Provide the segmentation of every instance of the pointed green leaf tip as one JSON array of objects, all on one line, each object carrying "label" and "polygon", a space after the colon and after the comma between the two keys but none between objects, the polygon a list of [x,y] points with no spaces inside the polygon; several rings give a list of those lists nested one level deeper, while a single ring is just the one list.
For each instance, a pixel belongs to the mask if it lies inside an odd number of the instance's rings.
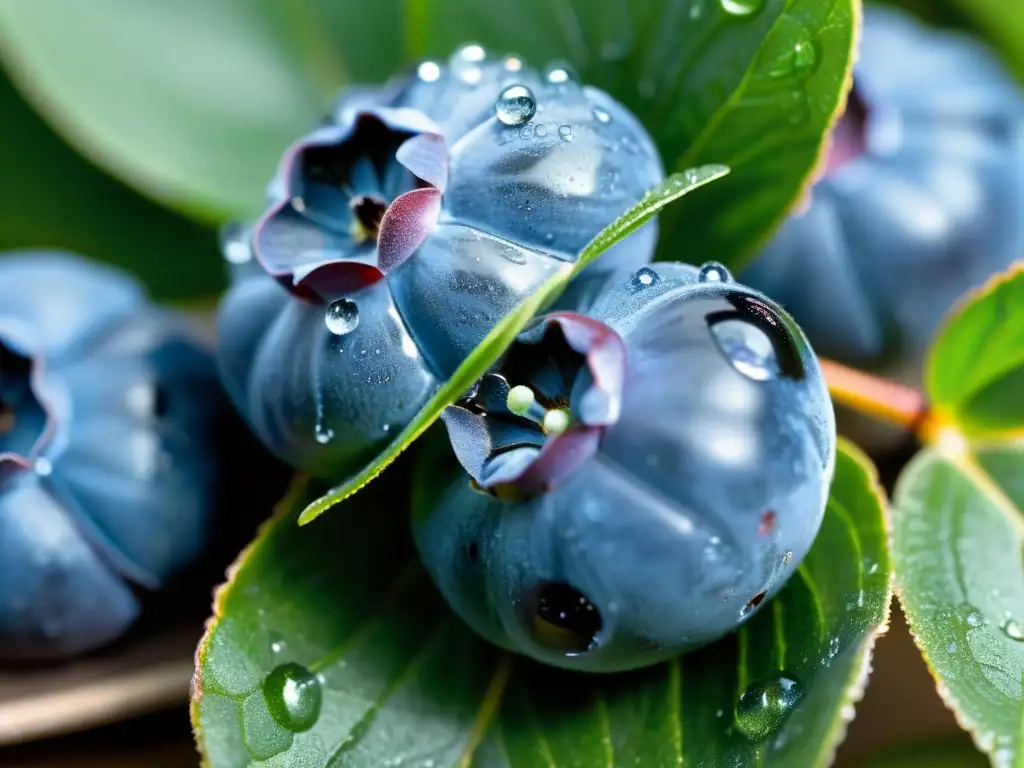
[{"label": "pointed green leaf tip", "polygon": [[445,408],[465,392],[492,366],[498,361],[509,345],[534,316],[558,297],[572,278],[608,249],[634,232],[674,201],[693,191],[727,175],[730,169],[721,165],[707,165],[669,176],[657,187],[648,192],[643,199],[603,230],[584,248],[575,264],[567,264],[552,276],[527,300],[510,313],[494,327],[445,384],[441,386],[413,419],[383,451],[362,470],[308,506],[299,517],[299,525],[305,525],[373,480],[438,419]]}]

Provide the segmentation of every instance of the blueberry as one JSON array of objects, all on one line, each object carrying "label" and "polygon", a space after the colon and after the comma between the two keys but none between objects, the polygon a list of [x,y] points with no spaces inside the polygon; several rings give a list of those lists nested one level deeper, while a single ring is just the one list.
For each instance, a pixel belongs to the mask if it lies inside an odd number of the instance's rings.
[{"label": "blueberry", "polygon": [[211,540],[221,465],[217,440],[231,409],[219,392],[215,360],[181,319],[149,305],[140,286],[125,274],[64,253],[15,252],[0,258],[0,659],[46,658],[90,650],[120,636],[140,612],[137,590],[156,590],[195,562]]},{"label": "blueberry", "polygon": [[[513,57],[492,61],[479,46],[463,46],[447,64],[428,62],[378,88],[354,87],[343,92],[328,121],[289,148],[268,188],[268,209],[251,228],[234,226],[222,245],[233,272],[233,288],[221,305],[221,367],[228,391],[257,433],[280,457],[313,473],[335,475],[356,469],[389,438],[383,430],[401,429],[440,382],[450,375],[495,324],[557,270],[574,261],[582,247],[663,178],[657,151],[636,119],[606,95],[566,77],[540,74]],[[638,267],[652,258],[657,224],[651,223],[607,253],[588,273],[598,275],[618,266]],[[358,327],[337,322],[352,315],[357,306]]]},{"label": "blueberry", "polygon": [[[536,319],[469,396],[445,411],[444,420],[458,463],[439,491],[419,493],[413,533],[424,563],[446,599],[468,624],[493,643],[552,665],[592,672],[610,672],[647,666],[711,642],[739,626],[781,589],[810,548],[821,523],[835,460],[835,421],[817,360],[800,329],[776,303],[718,273],[719,280],[704,279],[695,267],[662,262],[645,270],[618,272],[569,296],[559,310]],[[443,475],[435,460],[420,475],[426,489]]]},{"label": "blueberry", "polygon": [[813,189],[813,201],[807,211],[792,216],[741,279],[783,303],[805,330],[820,354],[918,379],[921,357],[943,315],[966,290],[1007,267],[1024,249],[1024,102],[1015,83],[990,51],[976,41],[955,33],[930,30],[898,10],[871,6],[865,10],[862,46],[849,107],[836,132],[823,176]]}]

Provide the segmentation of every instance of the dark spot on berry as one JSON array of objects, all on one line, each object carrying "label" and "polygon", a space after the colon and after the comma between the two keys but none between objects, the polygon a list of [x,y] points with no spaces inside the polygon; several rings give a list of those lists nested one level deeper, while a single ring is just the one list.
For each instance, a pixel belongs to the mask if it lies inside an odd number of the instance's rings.
[{"label": "dark spot on berry", "polygon": [[567,584],[560,582],[550,582],[537,586],[528,597],[526,603],[531,631],[536,641],[546,647],[572,654],[582,653],[592,648],[602,627],[602,619],[598,610],[584,594]]},{"label": "dark spot on berry", "polygon": [[752,597],[743,608],[742,615],[745,616],[752,612],[755,609],[762,603],[766,596],[766,590],[761,590]]},{"label": "dark spot on berry", "polygon": [[769,510],[763,514],[757,530],[759,535],[767,535],[773,531],[776,523],[776,515],[774,511]]},{"label": "dark spot on berry", "polygon": [[468,545],[467,552],[469,561],[474,564],[478,563],[480,557],[479,546],[477,542],[473,541]]}]

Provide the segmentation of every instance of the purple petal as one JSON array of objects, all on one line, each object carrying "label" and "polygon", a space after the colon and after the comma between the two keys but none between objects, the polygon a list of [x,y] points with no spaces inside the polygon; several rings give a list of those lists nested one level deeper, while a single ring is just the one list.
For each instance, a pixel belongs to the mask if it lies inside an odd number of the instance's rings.
[{"label": "purple petal", "polygon": [[616,422],[619,417],[626,364],[626,349],[621,337],[607,325],[588,317],[570,312],[555,312],[539,318],[536,324],[520,335],[519,340],[526,343],[539,343],[553,324],[558,325],[566,341],[573,350],[585,356],[587,369],[592,380],[579,399],[577,416],[588,426],[607,426]]},{"label": "purple petal", "polygon": [[412,137],[404,142],[397,151],[395,156],[399,163],[417,177],[436,188],[443,193],[447,185],[449,162],[447,147],[442,136],[435,134],[424,133]]},{"label": "purple petal", "polygon": [[314,303],[321,304],[329,303],[336,295],[352,293],[372,285],[383,278],[383,273],[376,266],[354,261],[335,261],[317,265],[302,276],[296,276],[292,292]]},{"label": "purple petal", "polygon": [[6,482],[19,474],[32,468],[32,465],[21,454],[6,452],[0,454],[0,487],[2,487]]},{"label": "purple petal", "polygon": [[457,459],[469,475],[479,482],[482,475],[483,465],[490,451],[490,440],[485,416],[473,413],[459,406],[446,407],[442,414],[442,419],[446,427],[451,445]]},{"label": "purple petal", "polygon": [[500,497],[528,498],[547,492],[573,473],[589,460],[598,450],[603,432],[602,428],[581,426],[572,428],[561,434],[550,438],[530,462],[509,464],[509,472],[493,472],[483,481],[474,476],[480,486],[490,490]]},{"label": "purple petal", "polygon": [[441,209],[442,193],[436,188],[422,188],[405,193],[394,200],[388,208],[381,223],[378,239],[378,264],[381,270],[386,273],[396,268],[412,255],[424,241],[436,225]]}]

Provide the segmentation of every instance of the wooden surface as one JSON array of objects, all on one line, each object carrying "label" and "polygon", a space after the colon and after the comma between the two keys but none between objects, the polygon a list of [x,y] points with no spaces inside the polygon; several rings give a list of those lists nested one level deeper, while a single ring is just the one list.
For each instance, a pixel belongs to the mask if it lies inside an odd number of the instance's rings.
[{"label": "wooden surface", "polygon": [[110,652],[56,667],[20,670],[0,670],[0,747],[99,726],[176,705],[187,699],[193,666],[192,655],[202,629],[190,623],[167,634],[139,638]]}]

